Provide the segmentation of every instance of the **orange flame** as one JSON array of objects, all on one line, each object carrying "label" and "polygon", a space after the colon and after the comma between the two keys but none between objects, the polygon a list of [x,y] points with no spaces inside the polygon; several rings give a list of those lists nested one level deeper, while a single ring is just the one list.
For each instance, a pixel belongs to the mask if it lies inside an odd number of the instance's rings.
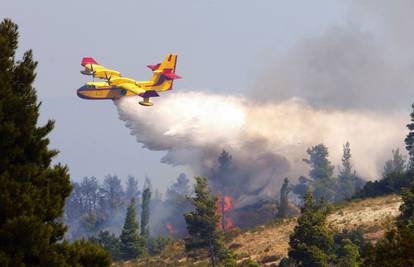
[{"label": "orange flame", "polygon": [[169,223],[168,223],[165,225],[169,232],[169,234],[173,236],[176,232],[172,225]]},{"label": "orange flame", "polygon": [[223,208],[223,212],[226,212],[229,211],[232,207],[233,209],[232,200],[231,196],[227,195],[225,196],[224,197],[223,201],[224,203]]},{"label": "orange flame", "polygon": [[231,229],[232,227],[233,229],[233,219],[231,217],[227,217],[226,219],[225,217],[224,230],[225,231],[227,231]]},{"label": "orange flame", "polygon": [[218,193],[217,194],[216,213],[220,218],[217,227],[225,231],[229,230],[229,229],[233,228],[233,219],[227,215],[225,214],[229,211],[234,207],[234,204],[232,199],[230,195],[225,195],[223,198],[220,192]]}]

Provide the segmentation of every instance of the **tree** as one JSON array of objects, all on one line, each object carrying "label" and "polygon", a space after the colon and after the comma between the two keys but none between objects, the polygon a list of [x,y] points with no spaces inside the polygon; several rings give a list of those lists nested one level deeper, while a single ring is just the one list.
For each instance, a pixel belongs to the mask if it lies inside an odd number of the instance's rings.
[{"label": "tree", "polygon": [[136,216],[136,205],[135,200],[136,199],[132,198],[128,207],[123,228],[120,238],[121,242],[120,247],[120,252],[123,259],[126,260],[133,259],[145,255],[145,241],[143,237],[139,233],[139,225]]},{"label": "tree", "polygon": [[184,173],[180,173],[176,180],[166,191],[165,200],[154,207],[151,199],[151,207],[156,208],[151,210],[151,214],[150,223],[152,232],[168,234],[173,237],[178,238],[183,238],[187,234],[186,225],[184,218],[182,215],[192,210],[191,204],[188,198],[191,192],[190,185],[190,181]]},{"label": "tree", "polygon": [[161,235],[155,238],[149,238],[147,244],[148,242],[148,253],[152,256],[161,254],[165,247],[172,243],[172,241],[171,237],[168,237],[162,236]]},{"label": "tree", "polygon": [[91,237],[89,240],[100,245],[104,249],[109,252],[112,256],[112,259],[116,261],[122,259],[120,251],[120,239],[114,234],[108,231],[100,231],[97,237]]},{"label": "tree", "polygon": [[339,169],[338,182],[338,188],[336,198],[337,201],[348,199],[352,198],[355,193],[356,187],[355,182],[356,178],[357,180],[356,173],[352,168],[351,157],[351,151],[349,142],[347,142],[343,147],[342,165]]},{"label": "tree", "polygon": [[225,195],[229,194],[231,190],[233,194],[235,189],[234,186],[234,180],[232,180],[232,175],[234,171],[235,167],[233,163],[231,154],[225,150],[223,150],[217,159],[218,164],[217,168],[213,170],[213,175],[212,180],[214,188],[212,189],[220,189],[221,193]]},{"label": "tree", "polygon": [[392,150],[392,158],[385,163],[381,181],[367,182],[357,195],[360,197],[370,197],[384,195],[394,193],[401,193],[403,189],[409,187],[412,180],[413,170],[407,172],[406,167],[407,163],[398,148],[397,150]]},{"label": "tree", "polygon": [[310,176],[313,180],[312,184],[314,189],[314,196],[318,199],[323,198],[328,201],[333,201],[334,199],[336,183],[332,176],[334,168],[328,159],[328,151],[327,147],[322,144],[320,144],[306,150],[309,156],[309,159],[302,159],[305,163],[309,164],[311,169],[309,173]]},{"label": "tree", "polygon": [[135,177],[130,175],[128,178],[125,193],[126,198],[129,202],[131,198],[139,199],[141,193],[138,188],[138,181]]},{"label": "tree", "polygon": [[402,154],[399,149],[400,148],[396,148],[398,149],[392,150],[392,158],[389,160],[385,162],[383,173],[382,175],[383,179],[387,177],[389,175],[393,173],[402,174],[404,174],[406,169],[406,162]]},{"label": "tree", "polygon": [[375,245],[368,246],[365,252],[364,266],[386,266],[384,267],[393,266],[414,266],[414,253],[413,255],[414,248],[414,183],[412,183],[409,189],[406,189],[401,196],[403,201],[400,207],[401,214],[397,219],[395,227],[386,232],[384,238],[378,241]]},{"label": "tree", "polygon": [[289,208],[289,204],[288,195],[291,190],[291,189],[289,185],[289,179],[285,177],[284,182],[280,190],[280,200],[279,204],[277,217],[280,218],[286,218],[288,215]]},{"label": "tree", "polygon": [[298,177],[298,183],[293,186],[292,188],[292,192],[297,195],[297,196],[301,202],[302,203],[303,203],[306,193],[309,189],[312,180],[307,178],[303,176],[299,176],[301,177]]},{"label": "tree", "polygon": [[412,121],[408,124],[407,125],[408,130],[409,128],[409,132],[407,135],[405,139],[405,143],[406,147],[405,147],[408,152],[409,156],[408,163],[408,170],[411,172],[413,172],[414,168],[414,102],[412,105],[412,111],[410,115],[410,121]]},{"label": "tree", "polygon": [[103,249],[98,244],[81,239],[76,241],[69,246],[69,266],[76,266],[95,267],[110,266],[112,261],[110,253],[109,253]]},{"label": "tree", "polygon": [[[32,85],[35,79],[35,71],[37,64],[33,59],[31,51],[24,52],[22,60],[15,62],[15,54],[18,44],[18,26],[9,19],[5,19],[0,24],[0,266],[69,266],[73,261],[73,256],[82,257],[83,251],[89,248],[90,244],[86,243],[70,246],[63,240],[66,228],[61,219],[63,213],[65,201],[71,191],[71,185],[67,167],[60,164],[52,165],[52,160],[59,152],[48,148],[49,143],[48,134],[54,129],[54,122],[50,120],[43,126],[38,126],[40,104],[37,100],[36,92]],[[98,247],[88,254],[103,266],[110,266],[110,257]],[[82,266],[83,262],[79,259],[76,266]]]},{"label": "tree", "polygon": [[176,180],[176,181],[172,186],[167,189],[166,194],[166,198],[169,199],[174,199],[181,198],[186,195],[190,194],[189,181],[188,177],[184,173],[180,173]]},{"label": "tree", "polygon": [[327,227],[326,224],[327,209],[322,202],[316,202],[313,197],[312,193],[308,191],[305,196],[305,201],[301,215],[298,219],[298,223],[290,237],[289,246],[290,244],[288,255],[290,260],[296,263],[297,266],[328,266],[330,255],[332,254],[333,244],[333,238],[332,234]]},{"label": "tree", "polygon": [[217,197],[211,196],[206,177],[195,177],[196,183],[194,187],[195,196],[190,199],[195,209],[194,211],[184,214],[188,232],[190,236],[186,241],[185,246],[187,250],[198,248],[207,248],[208,250],[211,263],[214,267],[220,261],[226,260],[230,258],[230,253],[224,246],[222,236],[222,232],[217,229],[217,226],[219,222],[219,217],[216,210]]},{"label": "tree", "polygon": [[123,205],[124,193],[122,186],[121,181],[116,175],[107,175],[104,180],[101,189],[100,187],[102,207],[109,208],[109,216],[113,216],[120,211]]},{"label": "tree", "polygon": [[142,202],[141,219],[141,235],[147,240],[149,236],[149,225],[150,209],[150,205],[151,193],[150,188],[146,188],[143,192]]},{"label": "tree", "polygon": [[80,184],[80,187],[81,201],[83,208],[83,212],[91,212],[96,211],[97,207],[98,207],[99,197],[99,186],[96,177],[84,177]]},{"label": "tree", "polygon": [[341,243],[341,245],[337,252],[337,257],[338,257],[336,266],[341,267],[359,267],[360,265],[360,256],[358,246],[352,243],[352,241],[348,239],[343,239]]}]

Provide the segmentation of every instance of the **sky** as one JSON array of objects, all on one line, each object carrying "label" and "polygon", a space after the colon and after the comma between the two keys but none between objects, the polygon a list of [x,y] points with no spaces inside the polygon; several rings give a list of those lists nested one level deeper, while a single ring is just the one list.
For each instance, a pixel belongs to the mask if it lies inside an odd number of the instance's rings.
[{"label": "sky", "polygon": [[[336,0],[290,1],[268,0],[253,1],[233,0],[120,1],[116,3],[101,1],[48,1],[5,1],[0,10],[0,18],[10,18],[19,25],[20,37],[19,58],[24,50],[33,49],[35,59],[39,62],[35,85],[41,102],[41,124],[48,119],[56,120],[56,128],[50,135],[51,147],[59,149],[60,153],[56,160],[68,165],[72,180],[78,181],[85,176],[94,176],[101,178],[108,174],[116,174],[123,179],[130,175],[136,176],[142,183],[145,176],[149,177],[155,186],[165,190],[182,171],[195,175],[181,166],[174,167],[159,162],[165,152],[154,152],[141,147],[119,118],[115,105],[110,101],[88,101],[77,97],[76,90],[91,78],[79,74],[81,57],[92,56],[101,64],[120,71],[125,76],[141,80],[149,78],[151,74],[146,65],[160,62],[169,52],[178,53],[177,73],[184,78],[174,83],[174,91],[201,90],[223,94],[242,95],[250,94],[265,73],[271,76],[268,71],[274,58],[286,53],[299,42],[332,28],[348,24],[354,11],[344,1]],[[378,27],[367,23],[368,27]]]}]

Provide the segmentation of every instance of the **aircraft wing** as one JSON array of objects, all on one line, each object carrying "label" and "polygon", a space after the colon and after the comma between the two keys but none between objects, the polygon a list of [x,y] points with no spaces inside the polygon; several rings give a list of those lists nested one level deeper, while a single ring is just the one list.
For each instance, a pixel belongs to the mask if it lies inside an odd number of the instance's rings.
[{"label": "aircraft wing", "polygon": [[80,72],[85,75],[91,75],[94,77],[103,79],[107,79],[107,80],[114,77],[120,77],[121,73],[120,72],[115,70],[109,69],[97,63],[93,58],[89,57],[84,57],[82,60],[81,65],[86,68]]}]

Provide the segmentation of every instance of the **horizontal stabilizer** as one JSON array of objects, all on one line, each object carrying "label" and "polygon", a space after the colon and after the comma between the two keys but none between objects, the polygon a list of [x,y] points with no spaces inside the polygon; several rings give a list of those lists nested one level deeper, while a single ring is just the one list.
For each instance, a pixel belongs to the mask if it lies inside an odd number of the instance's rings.
[{"label": "horizontal stabilizer", "polygon": [[151,69],[153,71],[157,70],[161,65],[161,63],[159,63],[155,65],[147,65],[147,67]]},{"label": "horizontal stabilizer", "polygon": [[162,75],[168,78],[169,79],[179,79],[182,77],[180,76],[179,76],[174,73],[173,74],[173,70],[169,68],[167,68],[163,70],[161,74]]},{"label": "horizontal stabilizer", "polygon": [[181,79],[182,77],[177,75],[174,73],[162,73],[162,75],[170,79]]},{"label": "horizontal stabilizer", "polygon": [[84,66],[87,64],[99,64],[91,57],[84,57],[82,60],[81,65]]}]

